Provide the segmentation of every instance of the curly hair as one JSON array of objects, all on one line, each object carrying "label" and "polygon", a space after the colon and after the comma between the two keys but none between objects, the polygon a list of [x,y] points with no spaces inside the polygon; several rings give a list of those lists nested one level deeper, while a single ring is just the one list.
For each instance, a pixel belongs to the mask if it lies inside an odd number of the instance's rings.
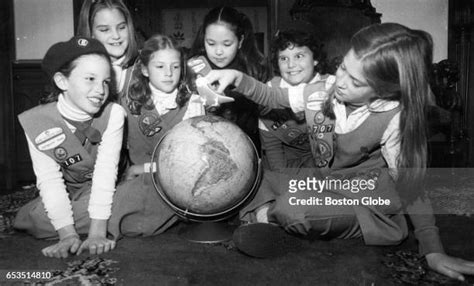
[{"label": "curly hair", "polygon": [[319,62],[315,68],[315,72],[322,74],[327,73],[327,65],[326,54],[323,49],[323,46],[314,34],[305,32],[299,30],[289,29],[291,30],[279,31],[277,32],[273,40],[271,47],[271,60],[274,70],[276,74],[280,75],[278,63],[279,52],[283,51],[288,48],[297,47],[302,47],[306,46],[313,54],[313,59]]}]

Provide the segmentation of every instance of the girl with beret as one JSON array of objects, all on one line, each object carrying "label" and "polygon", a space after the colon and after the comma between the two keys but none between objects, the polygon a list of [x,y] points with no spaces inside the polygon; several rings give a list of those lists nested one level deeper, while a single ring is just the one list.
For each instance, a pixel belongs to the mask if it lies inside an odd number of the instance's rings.
[{"label": "girl with beret", "polygon": [[[45,239],[59,238],[59,241],[43,249],[42,253],[48,257],[66,258],[70,252],[79,254],[84,250],[88,250],[92,254],[100,254],[112,250],[116,243],[106,237],[108,220],[110,216],[117,175],[117,170],[122,142],[125,112],[121,106],[108,101],[111,82],[111,67],[109,54],[100,42],[90,38],[74,37],[68,41],[54,44],[47,52],[41,65],[50,79],[54,90],[43,98],[41,104],[19,115],[19,120],[25,132],[39,191],[40,197],[22,207],[15,218],[14,227],[38,238]],[[84,234],[88,237],[83,242],[79,234]]]}]

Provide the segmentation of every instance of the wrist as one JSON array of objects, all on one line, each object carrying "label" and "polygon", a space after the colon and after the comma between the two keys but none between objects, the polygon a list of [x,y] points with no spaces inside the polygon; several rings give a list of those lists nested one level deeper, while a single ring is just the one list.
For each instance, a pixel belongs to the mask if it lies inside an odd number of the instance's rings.
[{"label": "wrist", "polygon": [[68,225],[57,230],[58,235],[60,240],[63,240],[67,238],[72,237],[74,236],[79,237],[73,225]]},{"label": "wrist", "polygon": [[243,78],[243,73],[241,71],[235,70],[234,69],[235,75],[234,87],[235,86],[239,86]]},{"label": "wrist", "polygon": [[91,224],[89,230],[88,236],[91,237],[106,237],[107,225],[107,220],[105,219],[91,219]]}]

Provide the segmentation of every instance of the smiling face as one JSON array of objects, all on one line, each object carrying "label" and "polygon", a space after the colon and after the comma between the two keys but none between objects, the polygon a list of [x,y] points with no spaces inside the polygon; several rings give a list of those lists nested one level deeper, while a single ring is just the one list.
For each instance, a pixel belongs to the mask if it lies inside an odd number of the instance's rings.
[{"label": "smiling face", "polygon": [[117,9],[110,9],[106,8],[97,12],[93,20],[92,27],[92,37],[100,41],[105,47],[110,56],[113,61],[121,57],[126,53],[129,43],[129,28],[123,14]]},{"label": "smiling face", "polygon": [[292,85],[297,85],[301,83],[307,83],[313,78],[314,74],[314,69],[318,62],[314,60],[312,51],[308,47],[304,46],[303,47],[291,45],[284,50],[278,52],[278,65],[280,73],[283,79]]},{"label": "smiling face", "polygon": [[236,56],[238,51],[241,46],[243,39],[239,40],[236,34],[231,30],[227,24],[221,23],[216,23],[208,26],[205,31],[204,42],[205,49],[207,56],[211,62],[220,68],[224,68],[232,62]]},{"label": "smiling face", "polygon": [[109,95],[110,73],[110,64],[104,55],[90,54],[88,55],[84,55],[76,59],[72,64],[75,66],[68,77],[58,72],[54,75],[54,79],[58,87],[63,91],[64,97],[67,103],[91,115],[97,114]]},{"label": "smiling face", "polygon": [[362,70],[363,65],[360,59],[357,58],[352,48],[345,56],[343,61],[337,70],[336,75],[336,88],[335,95],[338,100],[354,105],[362,105],[370,103],[377,95],[373,88],[369,86]]},{"label": "smiling face", "polygon": [[151,84],[156,88],[166,93],[170,93],[174,91],[178,85],[180,79],[181,71],[181,61],[180,54],[177,50],[168,48],[166,49],[158,50],[151,55],[150,60],[146,66],[142,66],[142,72],[144,76],[148,77]]}]

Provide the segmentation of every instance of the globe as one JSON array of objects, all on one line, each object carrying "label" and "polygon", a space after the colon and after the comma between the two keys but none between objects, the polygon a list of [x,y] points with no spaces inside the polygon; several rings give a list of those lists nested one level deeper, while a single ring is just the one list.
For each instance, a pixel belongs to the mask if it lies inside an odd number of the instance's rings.
[{"label": "globe", "polygon": [[198,221],[225,219],[246,202],[252,195],[258,182],[260,173],[258,154],[250,138],[235,124],[221,117],[209,115],[205,115],[188,119],[181,122],[168,131],[155,148],[152,161],[156,162],[157,169],[153,176],[156,189],[165,201],[179,216]]}]

